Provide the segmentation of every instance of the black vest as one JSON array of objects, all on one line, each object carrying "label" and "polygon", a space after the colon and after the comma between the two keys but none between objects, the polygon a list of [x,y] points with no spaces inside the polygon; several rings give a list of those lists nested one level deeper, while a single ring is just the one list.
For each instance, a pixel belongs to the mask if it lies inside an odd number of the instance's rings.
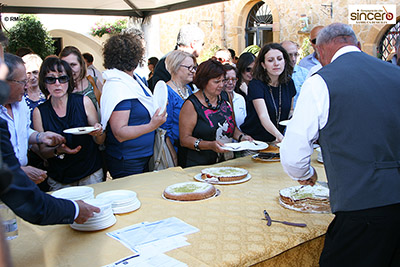
[{"label": "black vest", "polygon": [[352,211],[400,203],[400,68],[361,52],[350,52],[340,56],[334,61],[317,72],[324,80],[328,86],[330,104],[327,124],[320,132],[320,140],[326,172],[329,183],[332,212],[341,211]]}]

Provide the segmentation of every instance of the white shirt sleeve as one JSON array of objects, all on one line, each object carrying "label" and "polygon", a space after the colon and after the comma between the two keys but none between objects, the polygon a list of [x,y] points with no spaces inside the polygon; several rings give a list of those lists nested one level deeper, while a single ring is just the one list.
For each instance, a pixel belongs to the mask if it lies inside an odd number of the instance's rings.
[{"label": "white shirt sleeve", "polygon": [[78,217],[79,213],[79,206],[76,201],[72,201],[75,206],[75,213],[74,220]]},{"label": "white shirt sleeve", "polygon": [[329,94],[326,83],[320,76],[316,74],[305,81],[302,87],[293,116],[286,129],[286,132],[280,148],[281,162],[284,170],[290,177],[296,180],[305,180],[311,177],[314,173],[310,163],[310,157],[313,152],[313,143],[319,138],[319,130],[325,126],[328,118],[329,106]]}]

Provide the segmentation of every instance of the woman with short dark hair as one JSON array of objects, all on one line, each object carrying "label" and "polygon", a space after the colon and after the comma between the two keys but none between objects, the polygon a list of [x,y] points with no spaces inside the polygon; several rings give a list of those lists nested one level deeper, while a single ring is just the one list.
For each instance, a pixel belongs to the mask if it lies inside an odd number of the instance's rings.
[{"label": "woman with short dark hair", "polygon": [[223,144],[231,141],[233,137],[237,141],[248,140],[253,140],[250,136],[244,135],[235,125],[232,115],[232,108],[229,103],[228,95],[223,91],[225,82],[225,76],[226,72],[222,64],[218,61],[211,59],[200,64],[196,72],[194,79],[194,83],[199,89],[199,91],[189,96],[182,107],[179,120],[179,128],[180,142],[183,150],[180,154],[179,162],[181,167],[187,167],[199,165],[206,165],[213,164],[224,159],[224,153],[228,152],[222,148]]},{"label": "woman with short dark hair", "polygon": [[283,133],[284,127],[278,124],[280,121],[288,119],[292,106],[293,97],[295,96],[296,90],[293,81],[290,77],[293,71],[293,67],[291,66],[289,56],[284,48],[279,44],[275,43],[271,43],[264,46],[256,59],[253,71],[253,78],[249,85],[249,90],[247,98],[247,116],[241,128],[245,133],[250,134],[254,139],[266,142],[273,142],[271,141],[281,142],[283,138]]},{"label": "woman with short dark hair", "polygon": [[154,110],[152,93],[136,74],[133,72],[143,58],[144,50],[141,40],[137,36],[127,33],[111,36],[106,42],[103,49],[104,63],[104,67],[108,69],[102,74],[107,82],[105,83],[101,100],[101,113],[102,123],[105,128],[107,135],[106,142],[106,159],[109,172],[113,178],[118,178],[134,174],[142,173],[148,170],[148,162],[153,153],[155,130],[166,121],[166,111],[159,115],[160,109]]},{"label": "woman with short dark hair", "polygon": [[[49,57],[44,60],[39,73],[39,87],[48,100],[34,109],[33,116],[33,121],[34,127],[38,132],[51,131],[62,135],[66,138],[66,143],[55,147],[49,147],[44,145],[40,145],[40,151],[42,156],[47,159],[49,164],[48,169],[48,183],[51,190],[55,190],[72,185],[83,185],[97,183],[103,181],[103,172],[101,166],[101,159],[98,144],[102,144],[105,138],[102,127],[98,122],[98,117],[95,107],[92,102],[88,97],[73,93],[74,87],[74,83],[72,71],[68,63],[55,57]],[[65,129],[91,126],[95,129],[88,134],[75,135],[63,132]]]},{"label": "woman with short dark hair", "polygon": [[252,80],[253,76],[252,77],[252,72],[254,65],[255,58],[256,58],[254,54],[249,52],[245,52],[240,55],[240,56],[237,63],[237,74],[238,80],[236,84],[235,91],[237,93],[243,96],[244,97],[246,97],[248,93],[248,85],[251,80]]}]

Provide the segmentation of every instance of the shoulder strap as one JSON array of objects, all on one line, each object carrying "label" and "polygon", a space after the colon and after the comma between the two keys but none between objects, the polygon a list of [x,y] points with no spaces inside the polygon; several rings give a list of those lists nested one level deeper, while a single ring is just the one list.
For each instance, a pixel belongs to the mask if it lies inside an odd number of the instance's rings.
[{"label": "shoulder strap", "polygon": [[88,75],[87,78],[89,82],[90,82],[93,87],[93,90],[96,97],[96,99],[100,107],[100,103],[101,93],[99,89],[98,90],[96,83],[94,79],[91,75]]}]

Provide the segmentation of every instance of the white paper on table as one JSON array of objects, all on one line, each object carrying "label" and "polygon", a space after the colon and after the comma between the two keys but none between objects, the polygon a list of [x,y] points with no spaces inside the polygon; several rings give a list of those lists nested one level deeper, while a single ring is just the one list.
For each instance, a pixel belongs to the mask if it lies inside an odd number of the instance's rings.
[{"label": "white paper on table", "polygon": [[187,239],[183,236],[177,236],[169,238],[149,243],[143,245],[137,246],[135,248],[139,253],[141,257],[149,258],[150,257],[167,252],[171,250],[185,246],[190,245],[186,240]]},{"label": "white paper on table", "polygon": [[102,266],[105,267],[118,267],[122,266],[127,267],[156,267],[160,266],[167,267],[184,267],[188,266],[186,264],[168,256],[164,254],[159,254],[152,257],[148,258],[146,258],[141,256],[137,257],[134,257],[130,256],[120,260],[108,265]]},{"label": "white paper on table", "polygon": [[171,217],[164,220],[153,222],[145,222],[126,227],[106,234],[113,238],[114,238],[121,242],[126,246],[131,249],[135,250],[136,247],[168,238],[176,236],[180,236],[197,232],[199,229],[190,225],[175,217]]}]

